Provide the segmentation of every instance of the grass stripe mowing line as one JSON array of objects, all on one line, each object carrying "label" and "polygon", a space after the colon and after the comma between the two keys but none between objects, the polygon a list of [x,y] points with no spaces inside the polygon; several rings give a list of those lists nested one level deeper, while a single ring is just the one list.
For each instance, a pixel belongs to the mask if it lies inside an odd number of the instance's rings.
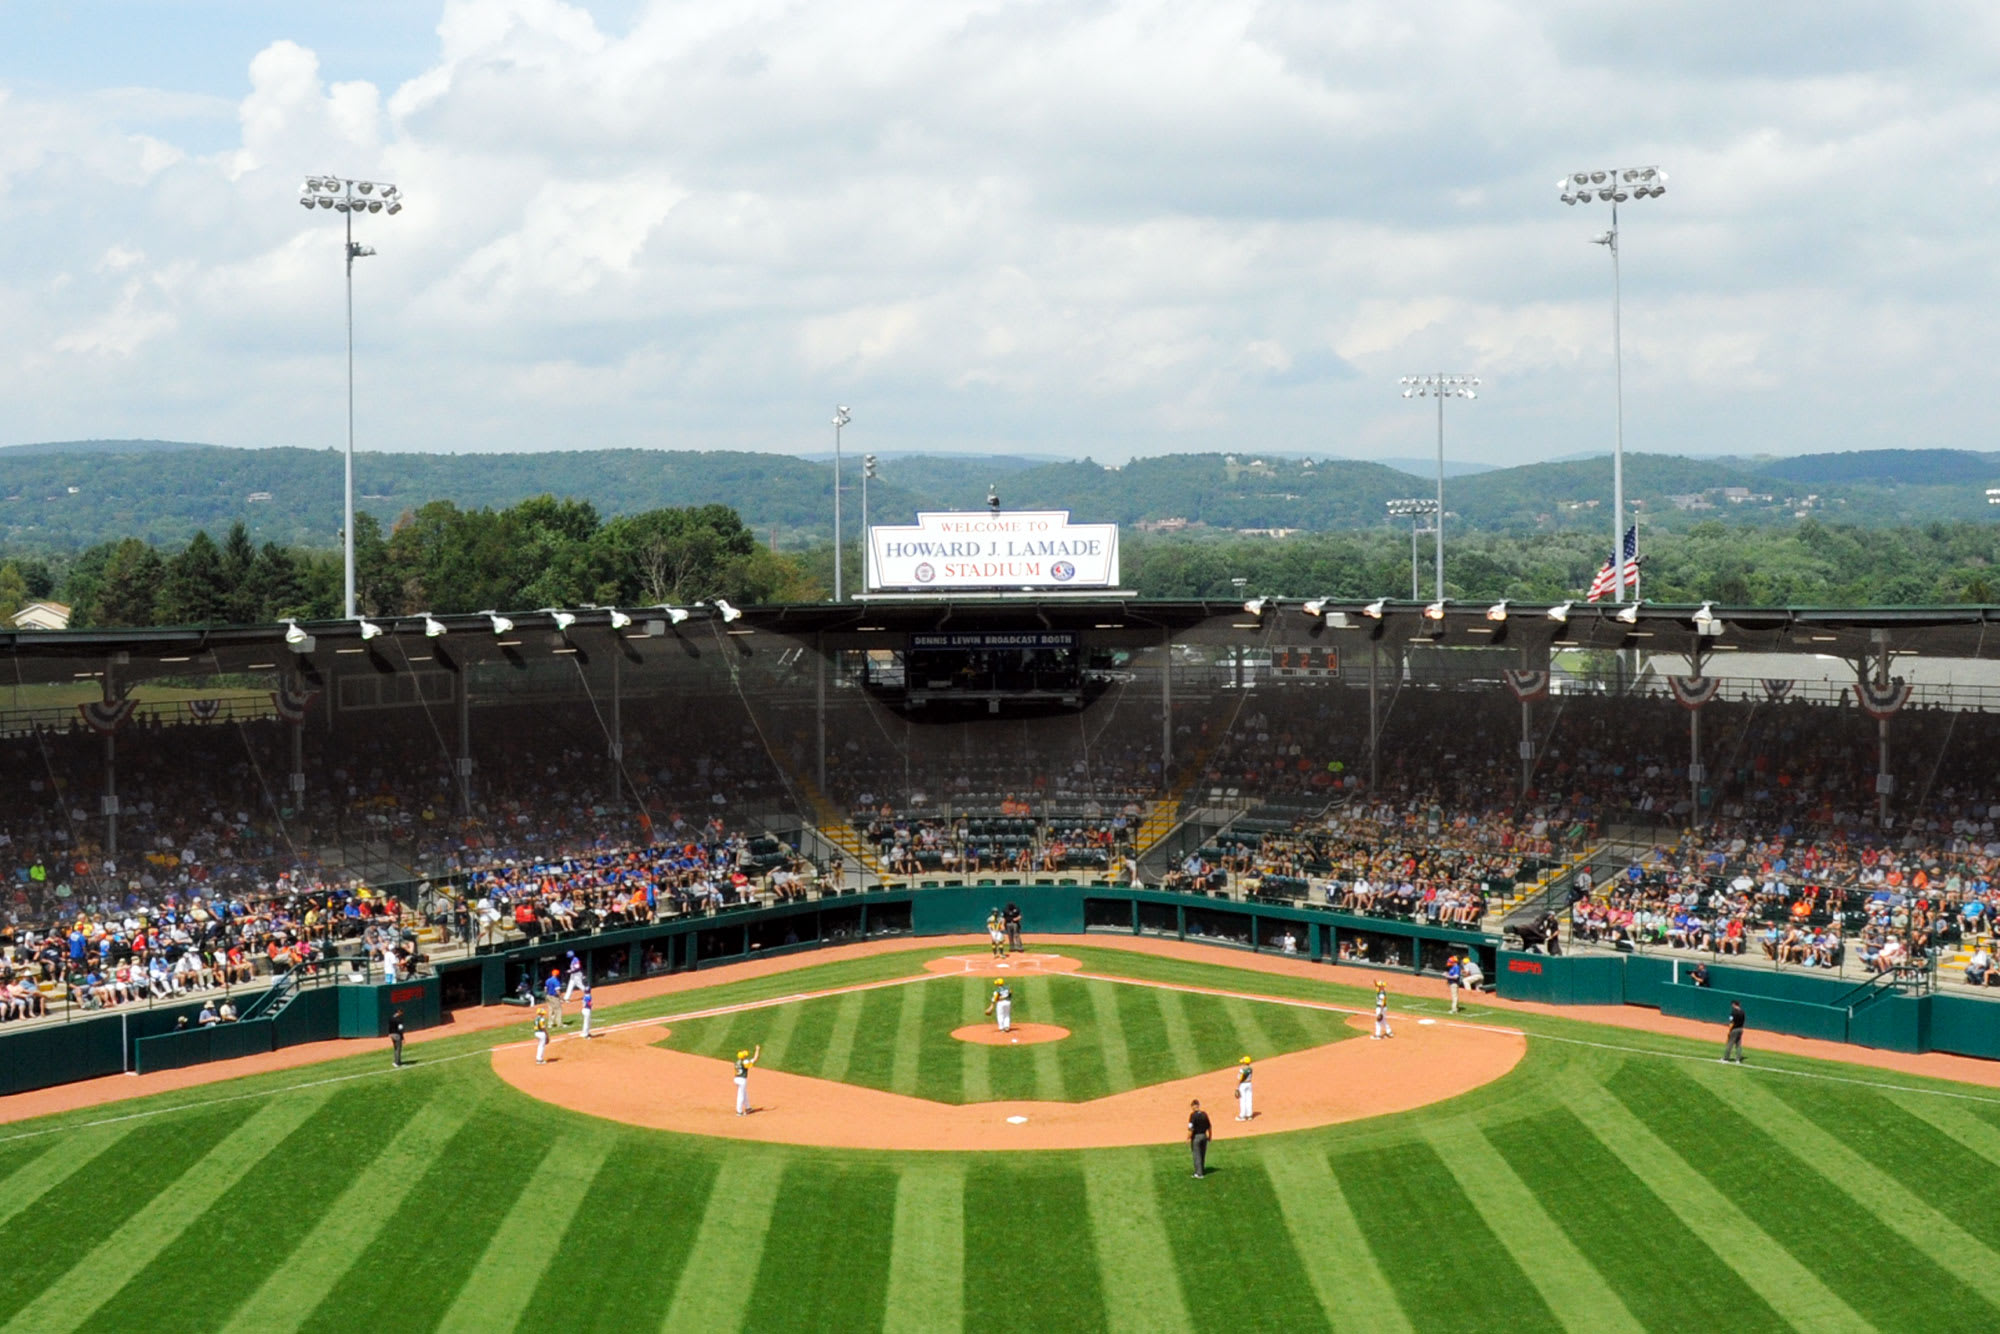
[{"label": "grass stripe mowing line", "polygon": [[620,1133],[567,1230],[552,1245],[554,1256],[516,1328],[531,1330],[554,1330],[569,1334],[629,1334],[632,1312],[662,1312],[670,1303],[717,1174],[719,1155],[704,1145],[688,1152],[662,1152],[662,1138],[649,1132]]},{"label": "grass stripe mowing line", "polygon": [[1224,1012],[1232,1024],[1236,1037],[1236,1056],[1251,1055],[1254,1061],[1266,1059],[1275,1053],[1280,1045],[1262,1018],[1267,1011],[1265,1006],[1245,1000],[1232,998],[1224,1002]]},{"label": "grass stripe mowing line", "polygon": [[1185,1075],[1216,1067],[1202,1065],[1200,1048],[1193,1029],[1184,994],[1179,988],[1161,988],[1160,1010],[1170,1068],[1175,1075]]},{"label": "grass stripe mowing line", "polygon": [[2000,1306],[2000,1255],[1812,1120],[1799,1113],[1787,1101],[1745,1079],[1716,1077],[1737,1074],[1733,1069],[1700,1072],[1695,1077],[1713,1093],[1779,1142],[1943,1268],[1996,1306]]},{"label": "grass stripe mowing line", "polygon": [[228,1334],[265,1334],[269,1331],[294,1329],[325,1297],[360,1256],[436,1155],[444,1149],[478,1100],[465,1086],[448,1086],[411,1116],[372,1161],[322,1214],[319,1222],[289,1255],[266,1257],[274,1264],[262,1285],[238,1308],[225,1328]]},{"label": "grass stripe mowing line", "polygon": [[926,1029],[927,1003],[940,992],[933,988],[916,988],[901,995],[902,1004],[898,1015],[889,1079],[890,1091],[908,1095],[917,1091],[919,1077],[920,1054]]},{"label": "grass stripe mowing line", "polygon": [[1103,981],[1091,981],[1082,984],[1091,1005],[1095,1027],[1101,1043],[1101,1059],[1106,1083],[1109,1088],[1133,1088],[1132,1057],[1116,987]]},{"label": "grass stripe mowing line", "polygon": [[1376,1254],[1395,1257],[1386,1273],[1406,1309],[1425,1329],[1485,1332],[1500,1329],[1546,1330],[1557,1323],[1556,1316],[1507,1249],[1472,1206],[1453,1174],[1427,1143],[1418,1140],[1375,1148],[1346,1151],[1333,1157],[1333,1171],[1347,1184],[1355,1215]]},{"label": "grass stripe mowing line", "polygon": [[542,1275],[556,1255],[555,1239],[564,1235],[605,1159],[609,1136],[587,1132],[560,1137],[550,1148],[494,1234],[438,1327],[449,1334],[479,1334],[483,1331],[515,1327],[532,1298]]},{"label": "grass stripe mowing line", "polygon": [[863,1005],[863,996],[849,993],[835,1001],[832,1028],[820,1058],[817,1071],[819,1077],[835,1081],[845,1081],[854,1054]]},{"label": "grass stripe mowing line", "polygon": [[1061,1061],[1063,1043],[1034,1045],[1030,1050],[1034,1082],[1034,1099],[1048,1101],[1064,1101],[1067,1097],[1067,1084]]},{"label": "grass stripe mowing line", "polygon": [[1689,1329],[1778,1332],[1789,1328],[1743,1279],[1595,1137],[1591,1130],[1566,1107],[1556,1107],[1529,1118],[1495,1123],[1481,1117],[1481,1133],[1535,1195],[1537,1203],[1561,1225],[1570,1241],[1592,1262],[1600,1276],[1626,1299],[1629,1311],[1652,1328],[1670,1334]]},{"label": "grass stripe mowing line", "polygon": [[884,1334],[928,1334],[932,1330],[960,1328],[964,1314],[964,1171],[957,1165],[935,1166],[927,1162],[902,1168],[897,1186],[889,1262]]},{"label": "grass stripe mowing line", "polygon": [[1263,1157],[1247,1145],[1230,1152],[1226,1143],[1222,1153],[1209,1158],[1209,1179],[1191,1181],[1178,1153],[1149,1154],[1183,1298],[1196,1329],[1255,1329],[1301,1331],[1328,1329],[1300,1254],[1285,1235],[1272,1230],[1269,1220],[1279,1211]]},{"label": "grass stripe mowing line", "polygon": [[332,1093],[328,1088],[266,1105],[235,1126],[222,1140],[192,1162],[145,1205],[43,1289],[6,1324],[5,1329],[72,1330],[83,1323],[271,1151],[301,1125]]},{"label": "grass stripe mowing line", "polygon": [[1431,1147],[1458,1182],[1485,1223],[1500,1240],[1566,1328],[1581,1331],[1640,1331],[1644,1328],[1613,1289],[1562,1231],[1528,1186],[1480,1132],[1478,1124],[1469,1118],[1426,1127],[1425,1135]]},{"label": "grass stripe mowing line", "polygon": [[765,1058],[775,1065],[781,1064],[789,1052],[797,1027],[801,1007],[788,1007],[779,1010],[772,1018],[763,1040]]},{"label": "grass stripe mowing line", "polygon": [[[966,1103],[988,1101],[994,1098],[992,1060],[995,1049],[975,1043],[961,1043],[953,1041],[948,1044],[959,1049],[960,1063],[959,1084],[955,1099]],[[982,984],[961,984],[962,995],[960,1025],[990,1022],[983,1014],[987,993]]]},{"label": "grass stripe mowing line", "polygon": [[[1990,1162],[2000,1164],[2000,1128],[1976,1112],[1954,1103],[1913,1100],[1907,1102],[1897,1099],[1896,1104],[1909,1113],[1920,1118],[1973,1154]],[[0,1197],[4,1197],[4,1186],[0,1184]]]},{"label": "grass stripe mowing line", "polygon": [[1637,1117],[1600,1085],[1569,1080],[1563,1093],[1572,1110],[1616,1157],[1722,1258],[1793,1327],[1802,1329],[1865,1331],[1870,1325]]},{"label": "grass stripe mowing line", "polygon": [[[782,1153],[759,1152],[725,1159],[710,1192],[703,1215],[660,1328],[666,1331],[742,1329],[766,1244],[767,1231],[787,1159]],[[810,1294],[798,1293],[796,1300],[811,1301]]]},{"label": "grass stripe mowing line", "polygon": [[968,1168],[964,1199],[965,1241],[964,1328],[986,1331],[1033,1327],[1037,1334],[1052,1330],[1103,1331],[1105,1323],[1100,1272],[1090,1231],[1087,1195],[1080,1166],[1085,1154],[1035,1155],[1016,1161],[1011,1154],[974,1155]]},{"label": "grass stripe mowing line", "polygon": [[1088,1209],[1105,1303],[1106,1327],[1115,1334],[1192,1329],[1175,1264],[1161,1217],[1149,1158],[1127,1153],[1100,1152],[1084,1155],[1082,1163]]},{"label": "grass stripe mowing line", "polygon": [[[810,1328],[828,1330],[879,1329],[883,1321],[895,1211],[896,1171],[879,1163],[852,1163],[819,1155],[791,1160],[780,1181],[775,1205],[764,1228],[777,1244],[766,1243],[741,1326],[746,1329]],[[801,1294],[811,1294],[810,1306],[802,1306]]]},{"label": "grass stripe mowing line", "polygon": [[1317,1299],[1336,1330],[1392,1334],[1402,1334],[1412,1328],[1323,1153],[1291,1135],[1268,1143],[1262,1152],[1270,1171],[1274,1196]]},{"label": "grass stripe mowing line", "polygon": [[85,1130],[68,1139],[55,1142],[0,1180],[0,1228],[4,1228],[18,1213],[86,1167],[135,1128],[129,1118],[121,1118],[122,1124],[92,1127],[105,1131],[100,1134]]}]

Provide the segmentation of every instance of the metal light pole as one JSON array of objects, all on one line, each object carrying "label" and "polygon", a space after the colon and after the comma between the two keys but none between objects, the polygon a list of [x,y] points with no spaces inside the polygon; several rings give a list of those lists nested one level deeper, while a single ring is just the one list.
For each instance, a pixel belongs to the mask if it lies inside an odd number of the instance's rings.
[{"label": "metal light pole", "polygon": [[1434,397],[1437,401],[1436,536],[1436,598],[1442,602],[1445,595],[1443,514],[1444,510],[1444,403],[1447,398],[1460,397],[1470,400],[1477,397],[1477,389],[1481,382],[1476,376],[1438,374],[1401,378],[1402,396],[1406,398]]},{"label": "metal light pole", "polygon": [[1626,564],[1622,558],[1625,527],[1623,494],[1621,277],[1619,262],[1617,205],[1628,200],[1662,196],[1666,191],[1667,174],[1654,166],[1576,172],[1558,181],[1561,201],[1570,205],[1596,200],[1611,203],[1611,228],[1592,239],[1609,249],[1614,271],[1614,299],[1613,316],[1616,417],[1614,461],[1613,553],[1615,601],[1625,600]]},{"label": "metal light pole", "polygon": [[851,420],[851,415],[845,404],[836,407],[832,424],[835,432],[834,491],[834,541],[835,547],[834,578],[834,598],[836,602],[844,600],[842,529],[841,520],[841,431]]},{"label": "metal light pole", "polygon": [[345,224],[344,262],[346,286],[347,389],[347,436],[344,466],[343,542],[344,556],[344,616],[349,619],[356,617],[356,572],[354,524],[354,404],[353,271],[355,259],[376,254],[373,248],[355,243],[351,223],[358,213],[399,213],[403,206],[397,185],[367,180],[357,181],[330,175],[307,177],[303,183],[299,204],[308,209],[330,209],[342,213]]},{"label": "metal light pole", "polygon": [[873,453],[864,454],[861,493],[861,516],[863,535],[863,567],[864,593],[870,589],[869,575],[872,546],[868,517],[868,483],[876,477],[877,458]]},{"label": "metal light pole", "polygon": [[[1441,533],[1441,500],[1426,498],[1390,500],[1386,505],[1391,517],[1409,517],[1411,521],[1411,555],[1412,601],[1421,600],[1418,569],[1418,547],[1419,519],[1428,515],[1437,515],[1439,528]],[[1442,599],[1442,560],[1440,536],[1438,599]]]}]

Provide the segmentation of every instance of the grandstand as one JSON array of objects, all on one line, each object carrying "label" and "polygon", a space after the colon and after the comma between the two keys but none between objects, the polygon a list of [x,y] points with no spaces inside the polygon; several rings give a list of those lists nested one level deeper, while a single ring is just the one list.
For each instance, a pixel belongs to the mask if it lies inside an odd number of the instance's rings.
[{"label": "grandstand", "polygon": [[[1311,954],[1437,968],[1450,933],[1477,933],[1490,968],[1505,930],[1556,915],[1571,950],[1686,957],[1920,988],[1968,985],[1999,905],[1991,747],[2000,713],[1983,609],[1885,610],[1251,603],[980,595],[744,609],[607,609],[224,628],[0,633],[10,688],[0,703],[0,753],[17,780],[0,793],[0,867],[7,876],[0,1021],[28,1025],[326,972],[368,980],[549,941],[886,888],[1122,886],[1398,925],[1311,933]],[[623,969],[688,966],[727,954],[727,941],[654,954],[636,945]],[[453,989],[444,1003],[497,999],[491,981]],[[1278,938],[1246,924],[1244,944]]]}]

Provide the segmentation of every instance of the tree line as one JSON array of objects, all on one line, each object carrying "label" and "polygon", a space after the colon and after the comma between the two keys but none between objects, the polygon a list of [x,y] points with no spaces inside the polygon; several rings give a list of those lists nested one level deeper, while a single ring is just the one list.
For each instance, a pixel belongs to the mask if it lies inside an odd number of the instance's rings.
[{"label": "tree line", "polygon": [[[382,616],[555,606],[678,604],[721,597],[745,604],[818,600],[823,594],[797,557],[769,551],[726,504],[659,509],[603,520],[588,502],[539,496],[504,509],[461,509],[449,501],[432,502],[400,516],[386,534],[373,516],[358,513],[355,528],[357,605],[362,614]],[[18,557],[0,563],[0,615],[11,616],[25,600],[50,596],[71,604],[74,627],[269,623],[287,618],[328,619],[343,614],[343,565],[341,552],[254,543],[240,521],[217,543],[204,529],[174,552],[133,537],[94,545],[59,567],[42,558]]]},{"label": "tree line", "polygon": [[[588,502],[540,496],[505,509],[463,509],[441,500],[402,515],[387,533],[367,514],[357,516],[357,594],[364,614],[385,615],[559,606],[680,604],[721,596],[744,605],[823,600],[832,584],[832,547],[827,543],[796,553],[773,553],[725,504],[660,509],[603,520]],[[1889,529],[1806,520],[1785,529],[1742,528],[1707,520],[1679,533],[1646,533],[1641,588],[1648,601],[1677,603],[1864,606],[2000,603],[2000,542],[1987,524],[1937,522]],[[339,552],[253,543],[239,522],[218,543],[202,531],[177,552],[133,538],[93,546],[65,564],[23,555],[0,562],[0,616],[11,616],[24,600],[52,597],[71,603],[77,627],[245,623],[336,617],[342,609]],[[1127,535],[1122,582],[1145,598],[1228,598],[1257,595],[1367,599],[1409,595],[1412,559],[1407,528],[1265,537]],[[1446,529],[1446,595],[1457,600],[1557,601],[1580,596],[1609,553],[1601,537],[1576,533],[1532,535]],[[1426,535],[1417,552],[1419,594],[1433,596],[1433,549]],[[859,590],[863,577],[859,543],[847,547],[847,586]]]}]

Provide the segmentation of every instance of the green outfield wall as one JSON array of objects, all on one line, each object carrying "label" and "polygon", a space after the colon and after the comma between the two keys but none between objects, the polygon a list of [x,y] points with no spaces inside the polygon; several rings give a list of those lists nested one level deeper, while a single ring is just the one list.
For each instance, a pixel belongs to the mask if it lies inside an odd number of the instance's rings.
[{"label": "green outfield wall", "polygon": [[1564,1005],[1636,1005],[1703,1022],[1726,1023],[1731,1001],[1742,1002],[1750,1029],[1916,1053],[1930,1050],[2000,1060],[2000,1005],[1967,996],[1938,994],[1904,995],[1806,971],[1761,969],[1709,963],[1710,986],[1697,988],[1689,981],[1693,960],[1637,955],[1555,957],[1502,951],[1496,976],[1498,993],[1504,998]]},{"label": "green outfield wall", "polygon": [[594,987],[870,939],[978,933],[991,910],[1013,903],[1022,910],[1025,934],[1145,936],[1406,972],[1440,974],[1450,953],[1471,952],[1502,997],[1561,1005],[1636,1005],[1719,1025],[1731,999],[1742,999],[1752,1028],[1906,1051],[1936,1050],[2000,1059],[2000,1007],[1968,997],[1857,994],[1854,983],[1806,974],[1710,964],[1711,988],[1695,988],[1686,981],[1688,962],[1655,956],[1545,956],[1500,950],[1498,938],[1473,931],[1343,913],[1286,900],[1259,901],[1089,883],[1067,877],[1025,875],[842,894],[808,902],[744,908],[609,931],[552,936],[485,947],[471,957],[441,962],[434,974],[400,984],[321,986],[300,991],[282,1006],[219,1037],[218,1030],[180,1030],[182,1015],[193,1025],[200,1002],[122,1011],[0,1034],[0,1095],[134,1069],[168,1069],[330,1038],[382,1038],[397,1008],[412,1032],[442,1022],[452,1009],[506,1002],[579,956]]}]

